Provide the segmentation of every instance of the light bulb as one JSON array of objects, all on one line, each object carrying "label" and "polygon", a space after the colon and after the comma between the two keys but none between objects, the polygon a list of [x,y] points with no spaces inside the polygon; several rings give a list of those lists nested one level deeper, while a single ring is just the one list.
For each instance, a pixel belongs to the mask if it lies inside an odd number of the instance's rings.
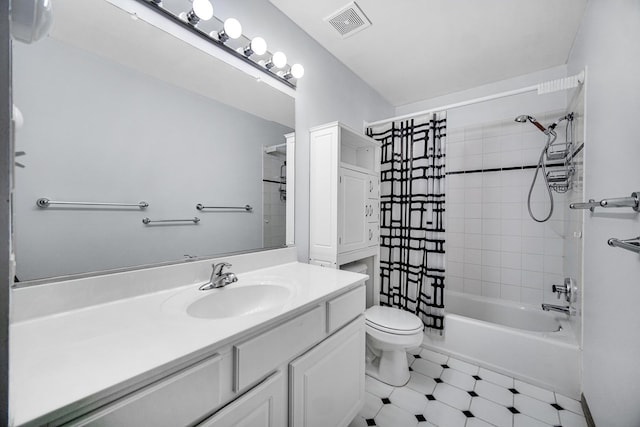
[{"label": "light bulb", "polygon": [[229,18],[224,22],[223,29],[216,33],[211,31],[210,36],[217,37],[218,41],[224,43],[231,38],[231,39],[235,39],[239,38],[242,34],[242,29],[241,25],[237,19],[233,18]]},{"label": "light bulb", "polygon": [[205,21],[210,20],[213,16],[213,7],[209,0],[193,0],[192,10],[185,15],[187,16],[179,15],[184,18],[193,26],[197,25],[200,20],[204,20]]},{"label": "light bulb", "polygon": [[230,18],[225,20],[223,28],[228,37],[232,39],[238,39],[242,34],[242,27],[239,21],[234,18]]},{"label": "light bulb", "polygon": [[291,74],[294,78],[299,79],[303,77],[304,75],[304,67],[300,64],[295,64],[291,66],[290,72]]},{"label": "light bulb", "polygon": [[272,64],[277,68],[281,68],[285,66],[287,63],[287,59],[286,55],[282,52],[279,51],[274,53],[271,59]]},{"label": "light bulb", "polygon": [[259,56],[264,54],[267,50],[267,44],[265,40],[261,37],[254,37],[249,45],[244,49],[244,53],[247,57],[255,54]]},{"label": "light bulb", "polygon": [[209,0],[193,0],[193,4],[192,9],[195,14],[202,20],[206,21],[211,19],[213,16],[213,7]]}]

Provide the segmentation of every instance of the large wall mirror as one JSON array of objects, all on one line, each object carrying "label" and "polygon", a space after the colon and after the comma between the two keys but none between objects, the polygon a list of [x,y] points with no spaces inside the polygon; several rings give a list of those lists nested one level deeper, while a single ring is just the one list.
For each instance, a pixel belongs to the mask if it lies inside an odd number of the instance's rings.
[{"label": "large wall mirror", "polygon": [[[31,45],[13,43],[13,101],[25,119],[15,132],[16,157],[14,207],[14,247],[17,261],[16,276],[19,283],[46,279],[185,260],[285,245],[287,191],[294,176],[287,177],[285,136],[294,129],[294,101],[291,96],[234,68],[104,0],[61,0],[54,2],[54,22],[49,37]],[[48,204],[48,208],[37,206],[37,200],[134,204],[130,206]],[[197,204],[214,207],[242,207],[248,204],[252,209],[196,209]],[[188,220],[198,217],[199,221],[161,222],[168,220]],[[140,202],[148,203],[147,207],[135,206]]]}]

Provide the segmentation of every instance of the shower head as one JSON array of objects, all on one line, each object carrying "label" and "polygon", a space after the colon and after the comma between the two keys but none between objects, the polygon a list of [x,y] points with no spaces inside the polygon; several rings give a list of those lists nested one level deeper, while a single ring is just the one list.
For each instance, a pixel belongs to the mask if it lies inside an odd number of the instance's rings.
[{"label": "shower head", "polygon": [[549,130],[547,129],[537,121],[534,117],[526,115],[520,115],[515,118],[515,121],[520,123],[524,123],[528,121],[532,123],[534,125],[541,131],[546,134],[548,134]]}]

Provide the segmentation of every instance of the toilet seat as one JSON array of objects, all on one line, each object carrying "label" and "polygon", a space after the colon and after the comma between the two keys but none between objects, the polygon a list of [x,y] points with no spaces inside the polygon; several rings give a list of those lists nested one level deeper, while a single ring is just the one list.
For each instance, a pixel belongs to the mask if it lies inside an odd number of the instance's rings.
[{"label": "toilet seat", "polygon": [[367,326],[382,332],[397,335],[412,335],[423,331],[423,323],[416,315],[396,308],[379,306],[373,306],[365,311],[365,321]]}]

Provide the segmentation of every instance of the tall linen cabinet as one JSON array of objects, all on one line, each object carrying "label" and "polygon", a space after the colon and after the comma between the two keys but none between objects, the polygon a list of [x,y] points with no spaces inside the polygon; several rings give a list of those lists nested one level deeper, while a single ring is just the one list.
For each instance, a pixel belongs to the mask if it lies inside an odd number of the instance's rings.
[{"label": "tall linen cabinet", "polygon": [[326,124],[310,129],[310,234],[309,263],[334,268],[340,268],[355,262],[365,263],[370,278],[367,284],[367,307],[379,303],[379,283],[380,163],[380,143],[338,122]]}]

